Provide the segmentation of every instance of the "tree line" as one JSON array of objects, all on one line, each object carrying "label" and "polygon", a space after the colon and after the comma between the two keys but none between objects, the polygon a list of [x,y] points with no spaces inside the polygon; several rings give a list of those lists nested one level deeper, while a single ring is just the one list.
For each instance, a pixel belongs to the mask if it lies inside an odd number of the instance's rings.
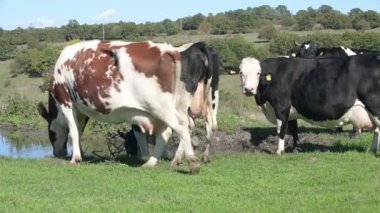
[{"label": "tree line", "polygon": [[[96,39],[103,39],[112,40],[116,39],[129,40],[145,40],[146,36],[169,35],[174,35],[184,31],[195,33],[215,34],[259,32],[259,37],[270,41],[267,45],[256,45],[242,37],[209,40],[208,43],[219,52],[221,59],[221,67],[227,71],[231,69],[236,70],[242,57],[253,56],[260,59],[281,55],[286,55],[288,50],[294,46],[294,41],[301,42],[311,40],[316,42],[319,47],[330,47],[343,45],[354,48],[360,48],[380,50],[380,33],[372,32],[365,32],[365,29],[376,28],[380,26],[380,14],[374,11],[365,11],[355,8],[345,15],[329,6],[324,5],[317,9],[310,8],[298,11],[294,16],[283,4],[274,8],[266,6],[228,11],[223,13],[204,15],[198,14],[173,21],[166,19],[158,23],[149,22],[142,24],[138,24],[131,22],[120,22],[103,25],[81,25],[75,20],[70,20],[67,25],[42,29],[32,28],[24,29],[20,28],[8,31],[0,29],[0,60],[14,59],[11,64],[11,71],[14,75],[26,74],[32,77],[45,77],[45,89],[50,78],[49,74],[53,68],[55,61],[64,45],[62,42],[67,41],[75,42],[79,40]],[[319,33],[315,30],[326,29],[348,29],[353,28],[359,30],[343,33]],[[291,32],[291,30],[314,30],[314,33],[302,36]],[[287,30],[288,32],[278,30],[278,28]],[[103,27],[105,32],[103,36]]]},{"label": "tree line", "polygon": [[[257,7],[234,10],[213,14],[204,15],[200,13],[188,17],[184,17],[177,20],[166,19],[160,22],[148,22],[141,24],[121,21],[117,23],[102,24],[81,24],[75,19],[69,20],[66,25],[59,27],[49,27],[41,29],[31,27],[26,29],[20,28],[12,30],[4,30],[0,28],[0,40],[6,41],[10,44],[22,45],[35,40],[50,42],[59,42],[74,39],[86,40],[93,39],[103,39],[112,40],[116,39],[135,40],[145,36],[170,35],[174,35],[184,31],[190,31],[194,33],[226,34],[229,33],[247,33],[255,31],[267,31],[273,28],[281,28],[291,30],[298,30],[302,31],[307,30],[332,29],[349,29],[364,30],[380,27],[380,14],[372,10],[364,11],[358,8],[352,8],[348,14],[344,14],[328,5],[323,5],[316,9],[310,7],[305,10],[299,10],[294,16],[285,5],[280,5],[274,8],[267,5]],[[105,33],[103,36],[103,28]]]}]

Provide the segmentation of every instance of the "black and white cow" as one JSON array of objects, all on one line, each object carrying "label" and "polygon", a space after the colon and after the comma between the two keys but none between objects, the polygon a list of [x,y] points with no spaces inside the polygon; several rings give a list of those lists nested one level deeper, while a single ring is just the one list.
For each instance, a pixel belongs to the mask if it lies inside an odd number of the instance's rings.
[{"label": "black and white cow", "polygon": [[[341,47],[323,48],[318,48],[315,42],[308,41],[301,44],[296,43],[296,45],[290,52],[291,57],[302,57],[306,58],[323,57],[332,57],[347,56],[363,54],[380,54],[380,51],[364,49],[353,49],[342,46]],[[372,123],[367,112],[366,112],[362,103],[358,102],[352,110],[351,119],[353,127],[353,134],[361,133],[365,129],[372,129],[373,127]],[[342,131],[342,127],[338,127],[338,130]]]},{"label": "black and white cow", "polygon": [[[204,44],[200,45],[197,43],[190,43],[178,47],[177,50],[181,53],[182,63],[182,75],[181,79],[184,81],[193,81],[192,76],[194,71],[199,72],[199,70],[212,70],[211,82],[210,83],[211,89],[207,95],[207,97],[204,97],[204,84],[199,84],[196,91],[192,95],[192,106],[189,106],[189,124],[191,129],[194,128],[194,124],[193,119],[198,118],[203,118],[206,122],[206,147],[202,157],[203,162],[210,162],[210,145],[212,144],[213,136],[213,132],[217,127],[217,114],[219,102],[219,55],[214,49]],[[141,156],[149,156],[147,145],[149,139],[149,135],[143,134],[135,124],[132,127],[135,136],[139,145]],[[172,166],[182,163],[183,146],[180,144],[172,162]],[[171,136],[172,133],[170,129],[166,129],[167,139]],[[156,165],[158,161],[154,160],[152,166]],[[211,58],[207,55],[211,53]],[[208,112],[203,110],[213,110]],[[208,61],[212,59],[212,63]],[[155,159],[159,159],[158,155]],[[204,106],[200,108],[203,104]]]},{"label": "black and white cow", "polygon": [[347,56],[363,54],[380,54],[380,51],[375,50],[363,49],[354,49],[342,46],[338,47],[324,48],[318,48],[315,42],[308,41],[300,44],[296,43],[296,46],[290,51],[289,55],[293,57],[321,57],[342,56]]},{"label": "black and white cow", "polygon": [[[53,146],[53,155],[60,157],[67,155],[67,141],[71,142],[73,146],[73,153],[70,163],[76,163],[82,160],[80,145],[80,137],[89,118],[111,123],[129,122],[138,126],[143,134],[156,135],[156,143],[153,156],[147,161],[147,166],[151,166],[163,152],[168,135],[168,127],[177,133],[186,158],[189,163],[191,173],[198,173],[200,169],[199,159],[195,156],[191,142],[189,124],[189,111],[194,114],[201,110],[213,115],[211,96],[212,69],[195,69],[184,75],[183,64],[186,64],[189,56],[201,60],[204,56],[209,58],[208,63],[212,64],[211,55],[205,47],[206,55],[196,55],[186,56],[173,46],[164,43],[140,42],[104,41],[95,40],[77,43],[64,48],[55,66],[53,77],[49,91],[49,97],[48,110],[41,102],[38,107],[39,113],[48,122],[49,138]],[[193,97],[201,87],[204,93],[200,95],[206,99],[193,104]],[[194,47],[201,47],[206,45],[202,42],[194,44]],[[210,118],[210,126],[214,125]],[[209,106],[208,110],[203,108]]]},{"label": "black and white cow", "polygon": [[[299,118],[318,125],[335,127],[337,123],[344,122],[349,122],[352,111],[352,107],[359,101],[363,103],[375,126],[374,138],[371,150],[376,153],[378,148],[379,142],[380,110],[380,55],[357,55],[352,56],[333,58],[273,58],[265,60],[261,62],[253,58],[247,58],[242,61],[241,68],[241,78],[243,93],[247,95],[254,95],[257,105],[265,107],[270,121],[277,123],[277,129],[279,138],[278,145],[277,154],[284,152],[284,138],[286,130],[288,127],[288,122]],[[293,123],[293,130],[291,129],[293,135],[298,135]],[[298,137],[294,138],[295,143]]]}]

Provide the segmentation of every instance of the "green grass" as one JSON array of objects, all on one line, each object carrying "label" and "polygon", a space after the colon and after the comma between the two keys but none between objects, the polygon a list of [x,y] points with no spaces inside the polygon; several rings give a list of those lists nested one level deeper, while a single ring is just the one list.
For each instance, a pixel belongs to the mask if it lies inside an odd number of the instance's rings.
[{"label": "green grass", "polygon": [[105,212],[250,212],[376,212],[380,210],[380,160],[368,153],[362,152],[328,153],[313,152],[300,154],[289,154],[279,157],[274,155],[259,153],[246,153],[223,155],[217,155],[211,164],[201,165],[201,173],[195,176],[189,175],[187,166],[181,166],[179,170],[171,171],[168,162],[164,161],[156,169],[144,169],[123,163],[84,163],[79,166],[73,166],[64,161],[51,159],[37,160],[17,160],[6,158],[0,158],[1,173],[0,178],[1,187],[0,194],[0,212]]}]

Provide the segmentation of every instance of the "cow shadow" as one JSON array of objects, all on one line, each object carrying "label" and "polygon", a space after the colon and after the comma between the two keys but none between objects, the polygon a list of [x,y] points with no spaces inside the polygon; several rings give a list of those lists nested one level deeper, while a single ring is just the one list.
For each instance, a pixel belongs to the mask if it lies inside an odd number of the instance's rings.
[{"label": "cow shadow", "polygon": [[[90,154],[91,155],[86,155],[82,158],[84,163],[93,164],[107,164],[107,163],[111,164],[118,163],[128,165],[129,167],[136,168],[143,168],[142,165],[148,160],[146,159],[142,159],[138,157],[133,156],[121,155],[117,156],[116,158],[104,157],[95,156]],[[169,170],[176,173],[187,175],[191,175],[191,173],[188,169],[187,164],[185,161],[183,165],[178,165],[177,167],[173,168],[168,167],[168,171]],[[164,159],[166,158],[162,159],[160,160],[167,162],[171,160],[169,159]],[[69,160],[69,158],[66,159]]]},{"label": "cow shadow", "polygon": [[147,161],[138,157],[133,156],[129,156],[126,154],[122,154],[115,156],[117,157],[104,156],[97,154],[89,153],[91,154],[85,154],[83,157],[83,162],[88,163],[94,164],[107,163],[116,163],[125,164],[129,166],[130,167],[140,167]]},{"label": "cow shadow", "polygon": [[[299,136],[300,142],[298,142],[299,152],[339,152],[339,153],[351,151],[362,152],[366,152],[368,149],[355,143],[340,143],[341,136],[349,138],[351,137],[352,133],[348,131],[338,132],[332,129],[323,128],[315,127],[299,127]],[[243,128],[242,130],[250,134],[250,139],[248,142],[248,146],[250,150],[255,151],[270,153],[272,154],[276,152],[278,142],[277,131],[277,127],[253,127],[251,128]],[[295,152],[293,149],[293,138],[288,131],[285,138],[285,153],[291,153]]]}]

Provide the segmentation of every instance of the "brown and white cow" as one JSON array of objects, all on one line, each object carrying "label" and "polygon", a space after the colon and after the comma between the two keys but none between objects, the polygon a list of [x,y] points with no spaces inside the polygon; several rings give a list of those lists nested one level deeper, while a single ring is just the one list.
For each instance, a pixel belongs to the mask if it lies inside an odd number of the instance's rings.
[{"label": "brown and white cow", "polygon": [[[138,42],[104,41],[95,40],[82,42],[66,47],[62,52],[56,64],[49,92],[48,111],[41,102],[38,107],[39,113],[48,121],[49,138],[53,146],[54,155],[60,157],[67,155],[67,141],[71,142],[73,146],[73,153],[70,163],[76,163],[82,161],[79,139],[89,117],[103,122],[116,123],[129,122],[140,127],[141,132],[156,136],[156,144],[154,151],[159,157],[162,153],[167,135],[165,130],[169,127],[178,134],[184,150],[185,156],[189,163],[191,173],[198,173],[200,169],[199,160],[195,155],[191,145],[188,112],[192,100],[191,96],[196,90],[199,81],[207,81],[207,76],[211,76],[210,70],[194,71],[191,76],[192,81],[185,81],[182,77],[182,60],[180,52],[174,47],[168,44],[148,42]],[[206,86],[206,93],[210,88],[210,82]]]}]

